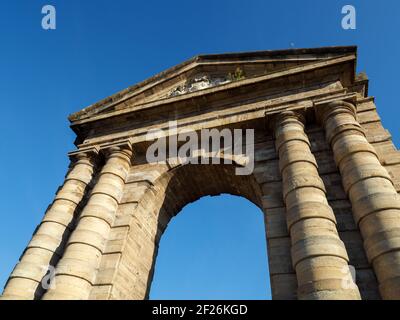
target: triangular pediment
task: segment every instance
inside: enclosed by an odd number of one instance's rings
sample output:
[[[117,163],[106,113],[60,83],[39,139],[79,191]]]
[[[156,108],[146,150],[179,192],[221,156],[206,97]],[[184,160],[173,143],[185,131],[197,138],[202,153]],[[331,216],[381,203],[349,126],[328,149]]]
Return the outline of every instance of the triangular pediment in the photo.
[[[117,111],[158,101],[172,99],[176,97],[183,97],[197,91],[226,86],[234,82],[238,83],[251,79],[292,69],[304,65],[308,65],[341,57],[356,54],[356,47],[328,47],[312,49],[295,49],[272,51],[265,51],[204,55],[200,55],[156,75],[88,107],[70,116],[72,122],[90,118],[94,116]]]

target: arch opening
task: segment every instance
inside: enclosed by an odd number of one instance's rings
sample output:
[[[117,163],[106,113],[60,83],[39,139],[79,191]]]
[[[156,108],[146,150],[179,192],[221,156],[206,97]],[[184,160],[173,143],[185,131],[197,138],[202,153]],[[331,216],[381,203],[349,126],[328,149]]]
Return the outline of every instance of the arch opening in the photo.
[[[261,264],[254,262],[255,266],[264,268],[264,275],[258,278],[259,285],[264,286],[264,294],[253,298],[264,299],[270,298],[269,285],[271,274],[268,268],[269,257],[267,253],[266,222],[263,193],[259,181],[260,177],[255,174],[244,176],[235,174],[235,164],[213,164],[205,165],[185,164],[164,170],[141,197],[134,212],[132,227],[129,232],[128,241],[130,241],[129,250],[124,250],[119,267],[121,276],[126,282],[119,283],[112,288],[116,294],[127,292],[125,296],[134,299],[149,299],[155,296],[150,294],[158,260],[162,236],[167,230],[170,222],[182,220],[180,218],[174,219],[179,213],[184,212],[208,199],[221,199],[225,197],[232,199],[239,199],[246,208],[237,214],[243,218],[254,216],[258,217],[257,228],[262,235],[259,241],[254,241],[264,249],[259,249],[249,246],[246,250],[260,255],[262,260]],[[221,201],[227,205],[215,211],[219,211],[221,216],[227,215],[228,221],[230,211],[235,211],[236,206],[229,210],[227,206],[231,202]],[[207,237],[207,230],[205,226],[199,239]],[[198,215],[200,219],[205,218],[208,211],[204,210],[203,214]],[[244,214],[250,209],[259,213],[257,214]],[[239,222],[233,229],[238,230],[243,222]],[[224,231],[224,224],[220,224],[217,228]],[[188,231],[192,230],[199,231],[196,227],[188,227]],[[240,238],[231,236],[231,241],[240,240]],[[242,292],[238,290],[228,290],[232,293]],[[172,293],[163,298],[172,299]],[[162,170],[162,167],[154,167],[153,170]],[[212,296],[205,296],[201,299],[212,298]],[[234,260],[231,264],[237,262],[240,257]],[[242,260],[250,260],[250,258],[242,258]],[[242,299],[246,299],[246,295],[242,295]],[[186,250],[191,250],[189,244]],[[216,244],[222,240],[215,240]],[[182,299],[189,299],[189,297],[182,297]],[[182,243],[189,242],[184,239]],[[173,267],[167,266],[166,270]],[[238,277],[239,272],[234,276]],[[217,290],[211,292],[221,292]]]
[[[261,210],[251,202],[243,197],[224,194],[216,197],[206,196],[184,207],[178,216],[171,220],[160,241],[153,280],[150,289],[149,299],[271,299],[271,295],[263,214]]]

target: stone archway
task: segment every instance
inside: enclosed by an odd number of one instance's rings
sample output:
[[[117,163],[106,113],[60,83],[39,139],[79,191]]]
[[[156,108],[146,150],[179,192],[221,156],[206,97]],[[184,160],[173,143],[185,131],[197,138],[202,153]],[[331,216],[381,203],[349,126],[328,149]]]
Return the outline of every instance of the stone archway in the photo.
[[[134,217],[140,225],[145,225],[144,220],[147,220],[148,227],[152,230],[154,237],[147,237],[143,234],[138,238],[139,231],[131,229],[129,236],[140,245],[147,247],[146,251],[153,251],[152,256],[147,255],[138,259],[137,255],[126,250],[122,254],[119,267],[124,269],[124,264],[134,266],[140,271],[139,265],[145,267],[137,277],[137,281],[141,283],[141,296],[136,296],[139,292],[133,281],[131,285],[131,291],[125,296],[115,298],[136,298],[143,299],[148,297],[156,259],[159,241],[170,220],[188,204],[208,195],[218,195],[224,193],[245,197],[262,209],[261,190],[253,176],[237,176],[234,172],[235,165],[214,165],[185,165],[174,168],[161,175],[144,194],[135,210]],[[134,275],[124,276],[123,271],[116,270],[116,279],[120,278],[121,287],[134,280]],[[113,289],[115,294],[125,291],[114,284]],[[145,218],[153,212],[151,222]],[[153,207],[150,211],[147,203],[151,203]]]
[[[208,194],[229,193],[245,197],[260,207],[265,217],[272,294],[274,299],[400,299],[400,179],[400,156],[380,121],[373,98],[368,97],[368,80],[364,74],[355,75],[356,47],[331,47],[199,56],[157,75],[70,116],[71,126],[77,136],[77,150],[70,153],[71,164],[66,178],[5,286],[2,299],[143,299],[147,297],[160,236],[171,218],[186,204]],[[181,128],[196,133],[204,129],[226,130],[231,133],[242,130],[254,130],[254,138],[244,144],[251,147],[254,166],[248,175],[238,175],[234,169],[245,166],[247,153],[227,157],[224,148],[217,150],[224,160],[234,160],[218,164],[176,165],[172,156],[157,164],[147,161],[146,153],[152,142],[146,138],[152,130],[167,131],[172,120]],[[55,287],[45,286],[49,277],[53,279]],[[356,277],[350,277],[354,268]]]

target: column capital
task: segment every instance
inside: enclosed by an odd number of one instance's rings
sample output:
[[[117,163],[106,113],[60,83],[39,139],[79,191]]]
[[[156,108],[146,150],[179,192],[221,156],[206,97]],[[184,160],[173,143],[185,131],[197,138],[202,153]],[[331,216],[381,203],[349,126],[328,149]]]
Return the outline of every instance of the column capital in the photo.
[[[299,109],[297,110],[290,110],[282,111],[282,112],[271,115],[270,114],[270,118],[269,125],[272,131],[275,132],[277,128],[283,124],[291,122],[301,123],[304,126],[306,122],[305,112],[304,109]]]
[[[340,134],[347,131],[347,134],[351,134],[356,131],[358,135],[361,135],[365,137],[365,132],[360,124],[357,119],[357,114],[356,105],[352,102],[347,101],[343,100],[337,100],[324,104],[322,104],[316,108],[316,114],[319,121],[321,125],[325,128],[327,141],[332,145],[336,142],[337,138],[341,136]]]
[[[99,153],[99,148],[96,146],[90,146],[92,147],[87,147],[79,148],[79,149],[68,153],[68,156],[73,163],[84,163],[82,162],[88,163],[92,165],[95,163],[95,159],[96,159]]]
[[[133,157],[133,149],[132,144],[130,140],[125,140],[121,141],[118,141],[105,144],[100,146],[100,152],[108,159],[112,157],[122,157],[131,161],[132,161]]]
[[[329,118],[338,114],[345,113],[350,114],[356,119],[357,115],[356,108],[355,104],[352,103],[344,100],[337,100],[324,104],[315,106],[315,109],[317,117],[320,121],[323,126]]]

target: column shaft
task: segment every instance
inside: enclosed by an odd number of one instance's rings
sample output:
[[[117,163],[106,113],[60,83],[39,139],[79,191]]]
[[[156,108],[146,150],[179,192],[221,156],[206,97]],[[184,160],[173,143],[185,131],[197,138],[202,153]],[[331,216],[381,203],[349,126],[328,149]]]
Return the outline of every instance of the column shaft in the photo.
[[[287,216],[287,224],[291,239],[292,247],[292,260],[298,282],[298,299],[360,299],[359,292],[349,273],[348,258],[346,250],[338,235],[334,213],[327,202],[324,184],[318,174],[316,161],[311,152],[308,138],[304,131],[304,120],[300,114],[291,111],[280,114],[275,120],[275,128],[276,146],[279,156],[279,164],[283,182],[283,193]]]
[[[55,281],[55,287],[47,291],[43,298],[48,300],[51,299],[88,299],[93,284],[94,284],[101,258],[105,248],[106,242],[122,195],[125,182],[130,166],[132,153],[130,145],[126,145],[107,148],[106,163],[100,173],[98,181],[93,190],[88,201],[81,214],[77,225],[67,243],[64,255],[57,265]]]
[[[339,168],[342,178],[344,188],[347,193],[352,204],[354,218],[360,229],[362,235],[367,256],[374,269],[379,282],[382,299],[400,299],[400,198],[395,189],[389,174],[381,164],[375,150],[366,138],[364,132],[356,119],[356,111],[354,105],[342,101],[334,102],[319,110],[325,126],[327,139],[332,147],[336,164]]]
[[[12,273],[5,287],[2,298],[5,299],[36,299],[40,298],[44,291],[43,285],[48,285],[47,281],[43,279],[48,271],[49,266],[54,266],[62,254],[64,241],[69,236],[71,225],[74,219],[75,213],[85,194],[88,186],[93,177],[94,165],[92,157],[98,153],[94,148],[88,151],[80,151],[71,153],[72,165],[63,185],[58,192],[52,204],[47,211],[42,221]]]

